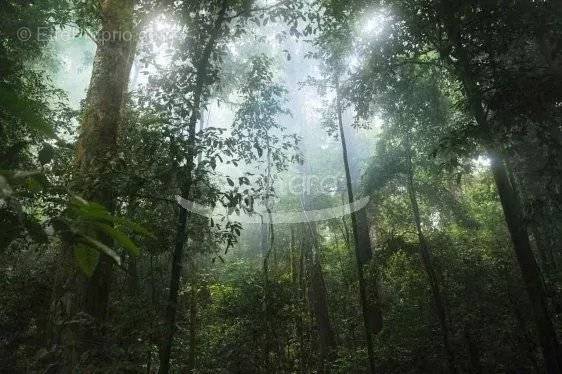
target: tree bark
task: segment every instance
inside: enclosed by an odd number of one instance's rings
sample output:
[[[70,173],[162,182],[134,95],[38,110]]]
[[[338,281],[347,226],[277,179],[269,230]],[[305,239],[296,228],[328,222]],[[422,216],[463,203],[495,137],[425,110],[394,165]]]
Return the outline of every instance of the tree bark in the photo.
[[[223,2],[201,56],[196,65],[196,83],[194,91],[192,111],[188,122],[189,144],[187,155],[186,174],[186,180],[181,187],[182,195],[187,199],[191,199],[192,177],[197,153],[195,147],[196,126],[200,116],[204,90],[208,81],[207,77],[210,59],[222,30],[228,5],[226,1]],[[170,289],[164,324],[165,334],[160,353],[160,363],[159,374],[167,374],[170,370],[170,363],[174,334],[176,329],[175,324],[177,309],[177,301],[182,267],[184,247],[187,239],[187,231],[188,213],[186,209],[180,206],[172,263],[172,271],[170,279]]]
[[[454,353],[450,343],[449,328],[447,318],[447,311],[443,299],[439,278],[433,264],[431,252],[421,226],[421,217],[415,189],[414,178],[414,169],[411,158],[411,149],[408,144],[407,154],[408,170],[408,191],[415,225],[419,242],[420,255],[424,269],[427,275],[431,291],[435,309],[439,322],[444,346],[450,372],[456,372]]]
[[[360,241],[358,230],[357,219],[355,212],[352,212],[351,215],[353,236],[357,266],[358,277],[360,296],[360,302],[362,310],[369,363],[370,373],[374,374],[376,370],[374,353],[372,335],[373,328],[369,316],[369,305],[365,283],[363,268],[363,264],[361,260],[361,252],[359,247]],[[342,110],[340,91],[339,77],[336,77],[336,108],[342,149],[343,161],[345,170],[348,199],[349,204],[353,204],[354,200],[354,196],[352,188],[352,182],[348,158],[348,154],[343,125]]]
[[[102,3],[101,12],[102,27],[96,53],[78,140],[75,159],[75,176],[71,189],[86,200],[101,204],[111,213],[115,208],[115,199],[113,179],[118,158],[118,137],[122,110],[125,104],[130,72],[135,53],[134,0],[107,0]],[[62,265],[53,290],[52,313],[54,341],[62,346],[63,356],[61,363],[65,370],[73,370],[78,367],[81,354],[87,351],[99,352],[99,340],[103,334],[102,326],[106,320],[108,303],[113,270],[113,262],[107,255],[101,254],[98,264],[92,276],[88,278],[77,269],[73,253],[75,243],[67,242],[62,245]],[[99,241],[111,247],[114,242],[107,236],[93,233]],[[75,320],[84,320],[83,316],[89,319],[88,326],[77,324]]]
[[[101,33],[102,37],[98,43],[91,80],[87,95],[84,118],[80,128],[76,159],[79,176],[81,196],[87,200],[101,203],[108,211],[113,212],[115,208],[114,190],[112,181],[118,150],[117,143],[122,111],[125,101],[134,52],[133,33],[133,19],[134,1],[130,0],[121,1],[107,0],[102,5],[102,15],[103,27]],[[102,253],[99,264],[91,278],[83,279],[84,311],[100,322],[106,319],[108,298],[112,275],[112,260]],[[110,246],[114,245],[111,239],[103,237],[101,241]],[[103,37],[109,33],[113,36],[109,40]]]
[[[539,340],[542,350],[546,369],[550,373],[562,373],[562,357],[557,337],[548,310],[546,297],[542,277],[531,247],[527,227],[525,223],[521,203],[511,182],[503,159],[490,142],[487,146],[491,160],[491,169],[504,214],[508,230],[512,241],[513,247],[521,272],[531,304],[531,308]],[[470,106],[478,124],[487,135],[492,136],[491,128],[482,106],[482,100],[471,78],[465,77],[463,82]]]
[[[452,61],[447,50],[440,49],[442,58],[453,66],[456,74],[463,86],[469,107],[483,135],[482,141],[491,159],[491,169],[503,210],[507,226],[512,242],[514,250],[531,305],[531,309],[543,355],[546,369],[550,373],[562,373],[562,356],[557,338],[547,306],[547,301],[541,274],[532,250],[521,204],[513,186],[510,181],[504,160],[500,154],[494,140],[494,133],[491,121],[485,109],[485,103],[478,85],[470,67],[470,59],[460,38],[459,23],[447,9],[440,8],[444,23],[443,24],[451,47],[455,48],[456,61]]]
[[[194,263],[192,270],[192,277],[190,299],[189,329],[189,350],[187,368],[187,373],[193,373],[195,369],[196,362],[197,346],[197,329],[198,307],[197,298],[198,294],[197,289],[198,285],[196,267]]]
[[[301,244],[299,247],[298,270],[298,279],[297,298],[299,307],[298,310],[296,325],[297,334],[299,342],[300,371],[302,373],[308,372],[308,356],[305,343],[304,324],[303,317],[305,310],[306,291],[305,274],[305,261],[304,238],[301,238]]]
[[[505,166],[496,154],[492,160],[492,172],[504,212],[505,218],[522,275],[531,304],[531,308],[544,358],[546,370],[550,373],[562,373],[562,358],[558,341],[548,310],[546,296],[541,275],[535,258],[532,252],[526,226],[523,219],[522,211],[517,198],[509,181]]]
[[[312,222],[308,222],[307,227],[303,227],[301,232],[303,249],[307,255],[307,259],[306,263],[310,277],[308,291],[310,308],[315,320],[318,331],[319,347],[320,358],[319,363],[319,373],[328,373],[330,363],[334,358],[337,347],[336,338],[330,317],[326,286],[322,270],[321,261],[319,255],[319,250],[316,239],[317,235],[316,227]]]

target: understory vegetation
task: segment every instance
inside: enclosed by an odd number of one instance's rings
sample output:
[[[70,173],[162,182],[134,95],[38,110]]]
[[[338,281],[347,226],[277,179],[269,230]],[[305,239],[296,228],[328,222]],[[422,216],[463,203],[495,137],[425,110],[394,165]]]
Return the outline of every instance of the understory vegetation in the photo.
[[[556,1],[423,0],[1,0],[0,9],[0,373],[562,373],[562,47],[562,6]]]

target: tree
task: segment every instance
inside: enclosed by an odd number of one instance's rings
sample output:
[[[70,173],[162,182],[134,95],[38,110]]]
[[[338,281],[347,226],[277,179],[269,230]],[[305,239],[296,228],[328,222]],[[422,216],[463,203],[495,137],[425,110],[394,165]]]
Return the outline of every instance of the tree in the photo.
[[[466,107],[472,117],[473,125],[469,127],[474,139],[486,149],[492,161],[491,168],[505,215],[507,226],[511,234],[513,245],[534,311],[534,317],[546,364],[551,370],[558,371],[560,353],[556,336],[548,311],[547,302],[540,275],[530,244],[521,204],[510,182],[504,163],[507,145],[501,133],[510,130],[500,113],[494,109],[495,100],[504,93],[510,95],[502,86],[503,82],[495,72],[500,71],[506,72],[512,69],[499,55],[514,52],[508,46],[520,36],[520,25],[515,22],[514,13],[508,12],[500,18],[480,9],[478,5],[421,2],[413,3],[394,2],[385,6],[392,11],[391,17],[398,17],[405,22],[396,29],[396,37],[388,40],[379,48],[383,53],[369,61],[369,68],[376,66],[389,73],[385,78],[396,79],[392,75],[393,67],[408,64],[436,64],[443,69],[449,69],[454,80],[458,82],[463,93]],[[539,6],[528,12],[542,12]],[[530,57],[524,56],[523,60],[531,61]],[[383,69],[381,62],[391,69]]]

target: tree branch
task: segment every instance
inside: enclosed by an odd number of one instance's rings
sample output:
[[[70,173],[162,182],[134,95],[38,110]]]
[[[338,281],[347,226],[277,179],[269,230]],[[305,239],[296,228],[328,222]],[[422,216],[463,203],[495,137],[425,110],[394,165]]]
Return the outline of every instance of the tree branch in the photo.
[[[239,17],[246,14],[250,15],[252,13],[259,12],[263,12],[271,10],[286,4],[290,3],[290,0],[283,0],[269,6],[252,8],[246,9],[239,12],[232,16],[224,18],[229,21]]]

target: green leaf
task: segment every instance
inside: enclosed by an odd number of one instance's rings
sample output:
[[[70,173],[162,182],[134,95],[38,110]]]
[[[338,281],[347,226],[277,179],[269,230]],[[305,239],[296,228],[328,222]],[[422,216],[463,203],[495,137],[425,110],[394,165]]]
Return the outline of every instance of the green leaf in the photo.
[[[74,212],[81,218],[93,221],[100,221],[108,223],[114,222],[114,218],[102,205],[95,203],[87,201],[78,196],[74,196],[71,203],[74,209]]]
[[[54,148],[49,144],[45,144],[43,148],[39,151],[38,156],[38,158],[41,164],[45,165],[49,163],[53,160],[55,152]]]
[[[139,234],[156,239],[156,236],[150,231],[143,226],[137,223],[127,219],[123,218],[117,218],[116,217],[115,222],[126,227],[136,233]]]
[[[82,238],[86,243],[87,244],[95,248],[99,251],[104,253],[114,260],[118,265],[121,265],[121,259],[120,257],[114,250],[102,243],[97,240],[83,234]]]
[[[96,223],[96,226],[99,228],[113,239],[123,247],[130,253],[135,256],[140,255],[140,250],[138,246],[123,232],[112,227],[106,224],[100,223]]]
[[[26,127],[34,130],[45,137],[50,138],[55,137],[55,132],[49,122],[42,116],[40,111],[41,103],[27,98],[20,93],[8,87],[4,84],[0,84],[0,101],[3,107],[2,109],[17,119],[22,121]]]
[[[74,256],[81,270],[89,277],[91,277],[99,261],[99,252],[92,248],[83,244],[78,244],[74,249]]]
[[[5,198],[13,194],[13,191],[10,185],[7,180],[4,176],[0,175],[0,198]]]

